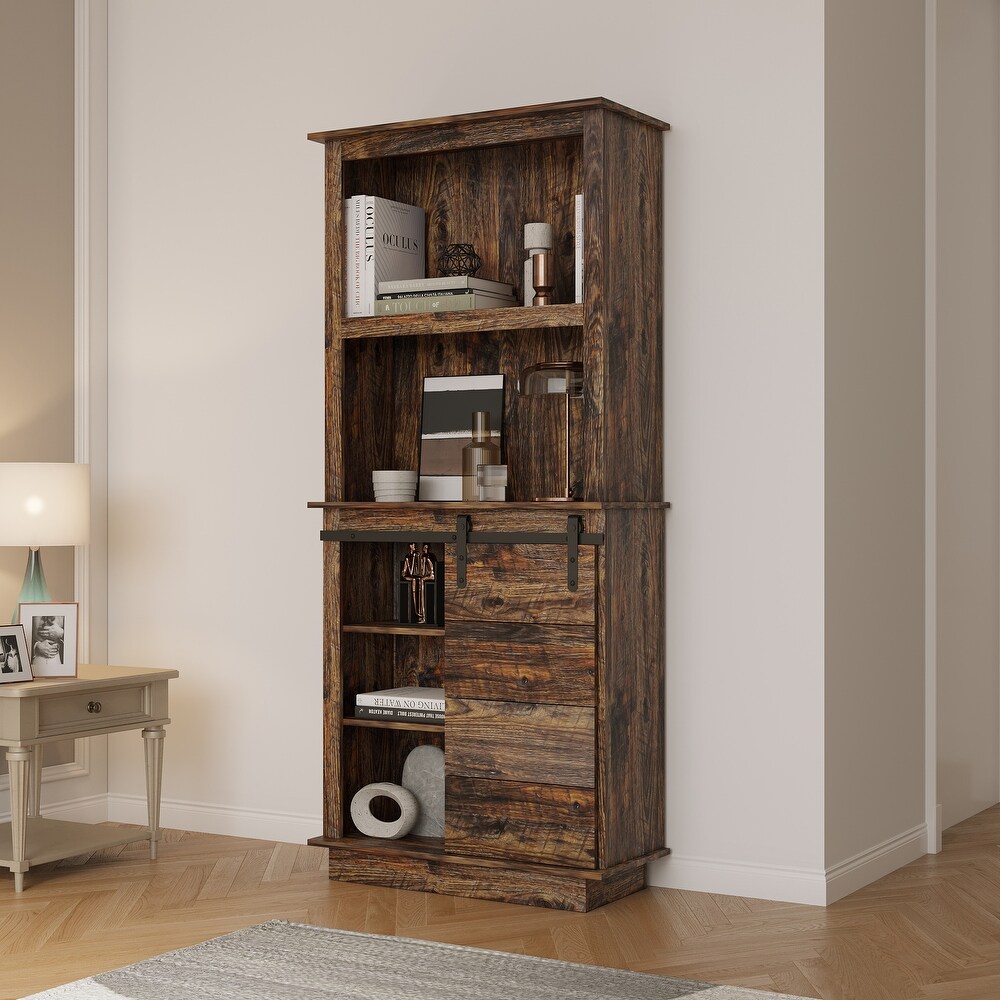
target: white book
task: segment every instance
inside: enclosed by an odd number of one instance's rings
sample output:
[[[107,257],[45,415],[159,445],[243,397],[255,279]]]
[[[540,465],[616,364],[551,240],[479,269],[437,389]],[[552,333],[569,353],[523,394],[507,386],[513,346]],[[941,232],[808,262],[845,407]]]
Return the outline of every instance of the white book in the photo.
[[[364,196],[356,196],[344,200],[344,230],[346,235],[345,258],[345,315],[349,317],[362,315],[363,231],[364,216],[363,212]]]
[[[364,212],[365,251],[364,258],[362,315],[375,315],[376,290],[381,281],[422,278],[426,273],[425,230],[425,214],[422,208],[370,195],[365,197]]]
[[[575,231],[574,240],[575,262],[575,302],[581,304],[584,300],[583,267],[584,234],[583,203],[583,195],[578,193],[575,197]]]
[[[355,697],[356,706],[429,710],[443,712],[445,707],[444,688],[418,687],[406,687],[358,693]]]
[[[429,278],[416,278],[397,280],[380,281],[378,285],[378,294],[389,294],[414,291],[425,291],[430,292],[454,289],[465,289],[490,293],[510,297],[514,295],[514,286],[506,283],[469,276],[458,275]]]

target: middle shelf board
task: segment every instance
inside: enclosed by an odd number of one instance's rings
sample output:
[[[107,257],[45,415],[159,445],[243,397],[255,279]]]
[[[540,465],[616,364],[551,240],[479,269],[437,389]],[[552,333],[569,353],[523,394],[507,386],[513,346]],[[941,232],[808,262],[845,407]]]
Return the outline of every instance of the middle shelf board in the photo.
[[[568,327],[581,327],[584,322],[584,304],[563,304],[537,307],[517,307],[379,316],[343,318],[338,321],[339,336],[346,339],[490,332]]]

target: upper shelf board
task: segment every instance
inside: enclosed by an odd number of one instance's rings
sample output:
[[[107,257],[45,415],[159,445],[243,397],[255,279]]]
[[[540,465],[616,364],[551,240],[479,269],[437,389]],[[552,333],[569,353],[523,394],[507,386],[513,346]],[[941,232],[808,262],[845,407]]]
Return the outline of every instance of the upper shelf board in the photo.
[[[548,112],[555,113],[579,112],[602,109],[612,111],[664,131],[669,130],[670,124],[606,99],[599,97],[594,98],[512,108],[491,111],[399,122],[387,123],[365,127],[358,127],[311,133],[307,135],[310,140],[324,143],[330,140],[341,141],[370,136],[376,133],[395,133],[400,135],[421,130],[495,122],[510,118],[520,118]]]

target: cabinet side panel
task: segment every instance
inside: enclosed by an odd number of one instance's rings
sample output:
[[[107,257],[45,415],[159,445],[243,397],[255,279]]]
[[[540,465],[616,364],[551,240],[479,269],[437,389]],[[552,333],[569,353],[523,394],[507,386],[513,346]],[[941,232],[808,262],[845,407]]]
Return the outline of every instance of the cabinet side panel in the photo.
[[[343,766],[341,747],[343,694],[342,690],[341,609],[339,586],[341,567],[341,545],[337,543],[325,543],[323,547],[324,557],[323,672],[323,735],[324,837],[336,838],[343,833],[343,803],[341,794]],[[324,528],[332,530],[336,527],[335,513],[328,511],[324,515]]]
[[[606,540],[599,569],[597,758],[599,803],[598,822],[601,867],[612,866],[664,847],[664,510],[607,510]]]
[[[343,310],[344,280],[341,150],[340,142],[330,141],[325,146],[326,175],[325,188],[326,249],[325,314],[326,346],[325,394],[326,434],[326,500],[344,500],[342,472],[342,452],[343,434],[341,405],[344,375],[343,356],[338,337]]]
[[[605,112],[595,111],[586,113],[583,144],[584,244],[584,322],[582,359],[585,367],[583,397],[580,401],[580,422],[583,433],[581,460],[584,500],[610,500],[606,486],[609,474],[606,464],[604,422],[606,363],[605,340],[606,335],[605,314],[609,287],[605,166]]]
[[[606,243],[604,414],[604,453],[607,459],[604,499],[620,501],[656,501],[662,499],[662,294],[662,131],[607,112],[604,135]]]

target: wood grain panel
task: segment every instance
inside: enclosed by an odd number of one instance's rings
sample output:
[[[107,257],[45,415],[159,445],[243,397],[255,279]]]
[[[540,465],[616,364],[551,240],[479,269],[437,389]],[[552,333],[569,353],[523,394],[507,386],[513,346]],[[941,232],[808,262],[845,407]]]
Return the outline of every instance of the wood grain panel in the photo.
[[[336,583],[341,577],[341,547],[331,544],[323,546],[324,574],[322,659],[323,663],[323,763],[324,799],[323,832],[327,838],[340,837],[343,833],[343,797],[340,791],[343,786],[343,761],[341,739],[342,733],[343,679],[340,638],[340,631],[342,620],[339,593]],[[336,511],[324,511],[324,527],[330,528],[337,520]]]
[[[445,840],[448,853],[462,853],[489,858],[538,861],[546,864],[593,867],[595,859],[594,789],[488,780],[450,775],[446,783]]]
[[[585,879],[545,871],[531,872],[490,868],[468,864],[431,860],[419,860],[382,855],[370,856],[331,850],[329,864],[330,878],[413,891],[439,893],[582,912],[591,907],[587,899],[594,891]]]
[[[528,116],[506,120],[474,121],[453,121],[421,128],[392,131],[371,131],[359,136],[343,135],[341,139],[344,149],[345,159],[360,161],[386,156],[400,156],[432,152],[446,148],[452,150],[486,150],[492,147],[557,139],[580,132],[582,128],[580,112],[570,111],[564,114],[554,113],[542,117]]]
[[[535,625],[454,621],[448,624],[444,646],[445,686],[450,696],[454,698],[593,706],[595,701],[595,628],[585,626]]]
[[[646,511],[607,511],[606,543],[601,549],[603,565],[600,574],[598,640],[599,655],[597,732],[598,736],[599,840],[601,865],[613,865],[665,847],[665,791],[662,777],[664,754],[664,510],[653,509]]]
[[[577,591],[569,591],[567,581],[567,548],[562,545],[469,545],[467,557],[467,586],[458,588],[454,576],[445,578],[445,622],[461,620],[580,624],[585,625],[594,622],[595,564],[594,546],[580,546],[578,564],[579,578]]]
[[[584,707],[514,703],[450,698],[446,689],[446,770],[447,774],[546,784],[559,784],[593,788],[595,780],[594,711]]]
[[[604,408],[602,423],[605,454],[608,461],[603,499],[656,501],[662,498],[662,333],[663,278],[660,231],[662,223],[662,131],[623,117],[605,113],[605,249],[609,280],[626,273],[629,280],[606,285],[609,293],[605,301],[606,346]]]

